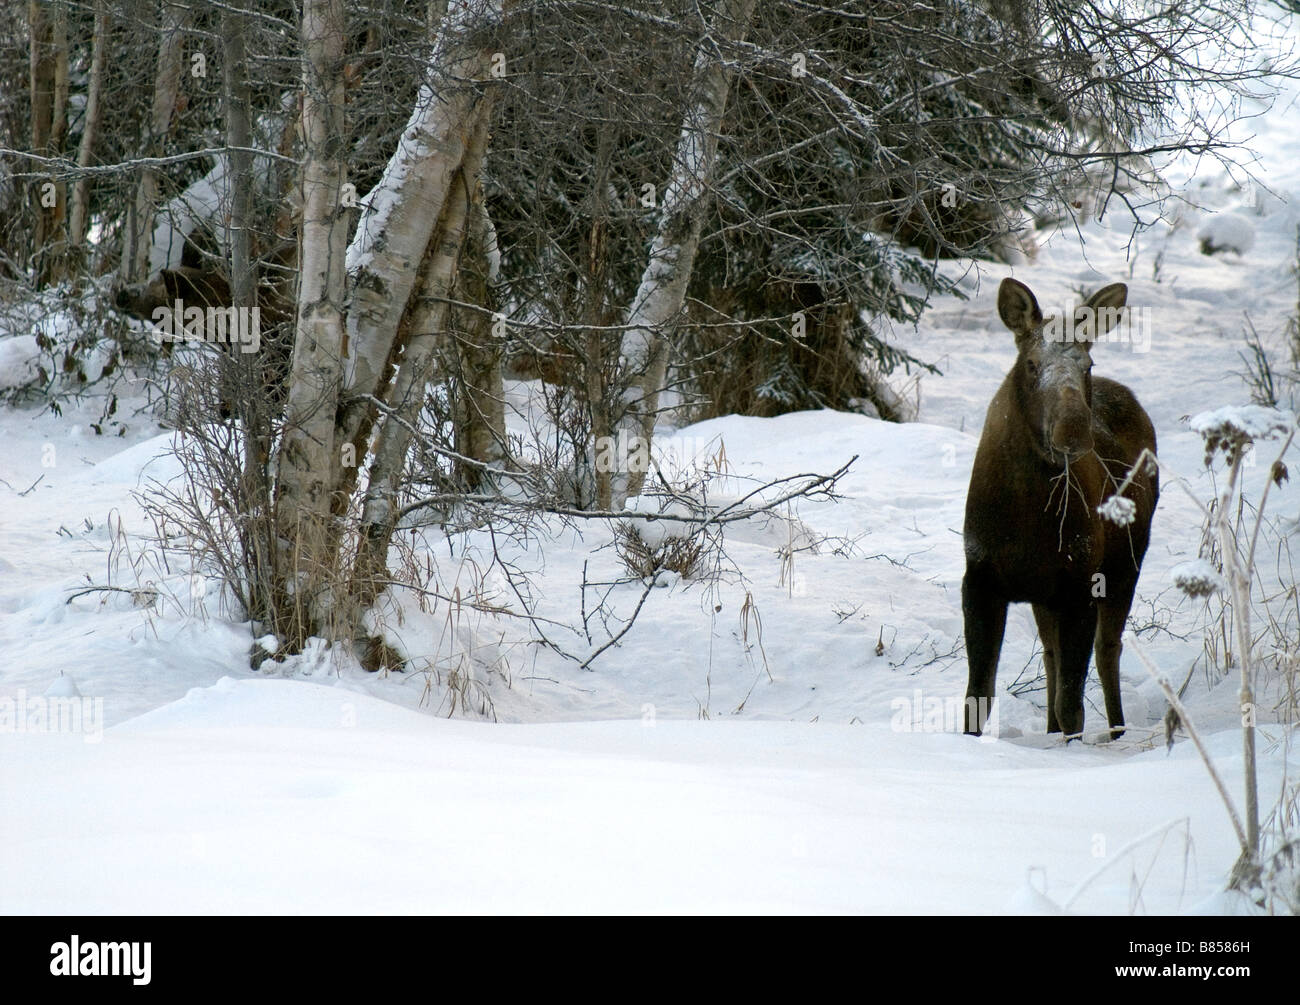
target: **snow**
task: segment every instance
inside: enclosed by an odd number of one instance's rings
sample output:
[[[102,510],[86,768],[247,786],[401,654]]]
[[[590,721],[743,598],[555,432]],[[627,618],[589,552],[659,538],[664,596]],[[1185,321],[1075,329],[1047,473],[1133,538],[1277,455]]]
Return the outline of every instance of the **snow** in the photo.
[[[54,680],[44,692],[44,697],[82,697],[72,678],[62,675]]]
[[[167,203],[157,215],[150,253],[150,276],[155,275],[163,269],[180,267],[186,238],[201,225],[212,226],[213,234],[219,242],[225,239],[224,228],[214,225],[227,210],[227,163],[225,157],[216,157],[214,165],[209,172]]]
[[[1238,853],[1232,828],[1196,750],[1181,738],[1165,753],[1163,696],[1133,651],[1136,645],[1170,681],[1188,681],[1182,698],[1239,805],[1242,762],[1236,673],[1205,670],[1202,628],[1221,600],[1181,592],[1218,574],[1200,556],[1202,515],[1176,481],[1205,503],[1215,497],[1223,469],[1205,468],[1202,431],[1228,426],[1256,439],[1291,418],[1250,407],[1240,356],[1243,311],[1261,332],[1280,331],[1295,309],[1295,192],[1300,192],[1300,109],[1280,101],[1256,145],[1268,199],[1201,165],[1172,168],[1174,190],[1201,212],[1249,216],[1255,241],[1238,255],[1202,256],[1191,210],[1181,209],[1134,240],[1114,209],[1080,229],[1037,233],[1038,258],[1013,269],[983,266],[961,281],[971,300],[943,299],[898,341],[945,372],[919,379],[920,422],[902,425],[817,410],[767,419],[727,416],[675,431],[654,446],[668,476],[702,486],[701,506],[724,508],[767,480],[835,470],[856,456],[834,499],[807,500],[723,528],[726,562],[715,582],[664,576],[629,633],[588,668],[529,641],[531,625],[470,606],[472,597],[516,610],[518,585],[555,643],[582,659],[610,637],[598,616],[580,626],[598,587],[625,618],[646,592],[619,564],[607,522],[538,521],[526,537],[410,535],[416,558],[456,606],[393,588],[375,606],[369,626],[410,659],[407,673],[365,674],[351,655],[322,647],[250,670],[249,649],[275,650],[275,640],[242,622],[211,574],[160,548],[135,492],[179,476],[171,439],[124,390],[125,437],[93,436],[102,401],[66,400],[61,417],[31,407],[0,410],[0,908],[9,913],[846,912],[935,913],[1239,913],[1255,909],[1222,889]],[[1014,338],[997,322],[996,285],[1010,271],[1034,288],[1045,314],[1067,315],[1083,291],[1126,281],[1132,308],[1150,312],[1146,339],[1097,344],[1094,371],[1129,385],[1154,420],[1165,478],[1120,670],[1128,733],[1109,745],[1094,742],[1105,721],[1095,671],[1086,690],[1086,742],[1066,746],[1046,733],[1041,657],[1030,609],[1011,607],[998,677],[998,736],[975,740],[926,724],[965,693],[961,532],[967,483],[986,408],[1015,357]],[[1258,680],[1260,788],[1265,811],[1300,764],[1271,717],[1285,695],[1267,667]],[[1274,486],[1267,509],[1282,520],[1261,544],[1259,596],[1282,594],[1295,580],[1273,557],[1295,548],[1300,478]],[[0,321],[0,376],[30,364],[33,329]],[[512,435],[538,415],[535,386],[507,384]],[[55,702],[83,711],[81,731],[47,729]],[[1256,499],[1271,474],[1264,462],[1241,470],[1248,498]],[[660,499],[642,495],[632,509],[659,513]],[[530,578],[509,582],[494,554]]]
[[[651,496],[637,496],[625,500],[624,508],[628,513],[654,516],[655,519],[633,519],[626,522],[651,550],[659,549],[667,538],[687,539],[698,524],[692,523],[689,519],[693,514],[690,508],[679,500],[662,499]],[[688,519],[672,519],[676,517]]]
[[[1122,496],[1115,495],[1106,499],[1098,508],[1098,512],[1106,519],[1120,526],[1126,526],[1134,522],[1136,514],[1136,505],[1132,500]]]
[[[1197,232],[1197,238],[1202,244],[1202,249],[1205,254],[1212,254],[1223,251],[1232,251],[1242,256],[1253,247],[1255,240],[1255,226],[1247,217],[1238,213],[1221,213],[1208,218]]]
[[[58,393],[78,392],[99,379],[118,348],[113,340],[87,338],[85,318],[98,312],[106,288],[102,279],[73,290],[66,284],[47,288],[29,299],[0,300],[0,401],[28,393],[30,399],[51,388]]]
[[[23,387],[37,379],[40,362],[40,350],[35,335],[16,335],[0,341],[0,391]]]
[[[104,741],[86,745],[78,735],[0,732],[0,787],[8,805],[26,808],[0,820],[0,901],[8,911],[282,911],[1019,912],[1072,902],[1071,911],[1127,912],[1131,861],[1095,851],[1120,848],[1153,828],[1186,818],[1195,846],[1190,880],[1180,844],[1144,851],[1144,912],[1229,908],[1215,897],[1235,856],[1233,835],[1202,765],[1181,743],[1166,757],[1156,731],[1163,706],[1139,665],[1125,664],[1123,687],[1131,735],[1118,743],[1066,751],[1046,737],[1039,699],[1002,693],[1002,739],[981,743],[947,732],[891,729],[894,701],[960,696],[966,675],[959,647],[960,519],[975,438],[951,428],[808,411],[770,420],[724,417],[678,433],[686,443],[725,443],[731,489],[861,458],[844,481],[842,502],[802,506],[796,519],[817,534],[867,535],[852,553],[800,552],[783,584],[775,552],[792,532],[750,520],[728,530],[728,553],[752,578],[718,587],[721,613],[701,612],[702,588],[681,580],[654,592],[637,628],[590,672],[498,642],[518,630],[496,618],[421,611],[403,597],[380,606],[388,637],[426,671],[372,676],[318,648],[256,674],[246,668],[250,636],[205,595],[191,609],[189,580],[154,561],[129,493],[143,477],[168,478],[167,433],[130,445],[58,438],[60,460],[31,496],[7,498],[0,550],[15,566],[0,575],[0,695],[39,694],[60,679],[103,703]],[[604,579],[607,538],[589,530],[583,540],[558,532],[545,537],[542,615],[569,619],[583,562]],[[60,428],[11,411],[0,477],[25,487],[35,476],[40,444]],[[1227,777],[1240,775],[1240,744],[1228,718],[1234,687],[1189,693]],[[498,723],[451,718],[447,673],[454,665],[490,697]],[[1195,542],[1166,512],[1144,575],[1143,594],[1168,581],[1169,556]],[[65,599],[126,550],[112,584],[154,583],[160,601],[143,608],[121,593]],[[1005,686],[1033,653],[1032,619],[1013,608],[1000,680]],[[742,645],[738,612],[748,591],[761,614],[767,665]],[[1277,791],[1281,747],[1261,740],[1265,792]],[[1166,461],[1194,461],[1200,440],[1188,432],[1171,436]],[[1160,642],[1151,655],[1171,671],[1192,649]],[[104,517],[115,509],[125,522],[125,550]],[[467,560],[456,586],[473,590]],[[472,701],[460,717],[488,716]],[[1039,900],[1024,892],[1030,869]]]
[[[592,912],[902,912],[1023,911],[1026,869],[1033,868],[1041,897],[1087,910],[1125,910],[1134,851],[1113,857],[1114,870],[1077,889],[1104,863],[1092,850],[1133,833],[1133,807],[1163,826],[1186,819],[1196,836],[1195,864],[1231,854],[1231,836],[1197,759],[1154,752],[1121,759],[1093,749],[1068,758],[1006,743],[983,745],[950,735],[913,735],[905,745],[884,727],[765,722],[637,721],[496,726],[432,718],[335,684],[226,678],[108,731],[97,747],[65,736],[0,736],[0,763],[6,795],[29,812],[5,815],[0,827],[0,884],[8,911],[191,913],[366,911],[380,905],[391,913]],[[1138,847],[1150,866],[1147,909],[1172,911],[1213,895],[1213,882],[1195,881],[1181,899],[1169,892],[1185,867],[1183,847]]]
[[[486,218],[486,234],[484,244],[484,254],[488,264],[487,280],[490,285],[495,285],[499,282],[502,257],[498,241],[498,234],[490,218]]]
[[[1216,440],[1228,437],[1246,440],[1273,439],[1287,434],[1296,427],[1295,416],[1287,411],[1255,405],[1225,406],[1198,413],[1189,421],[1189,429],[1207,438]]]

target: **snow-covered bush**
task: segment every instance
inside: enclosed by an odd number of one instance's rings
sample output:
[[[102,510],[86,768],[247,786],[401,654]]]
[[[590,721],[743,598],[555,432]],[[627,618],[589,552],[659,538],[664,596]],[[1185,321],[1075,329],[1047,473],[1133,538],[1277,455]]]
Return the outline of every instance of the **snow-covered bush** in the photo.
[[[1232,251],[1242,256],[1252,248],[1255,240],[1255,225],[1246,217],[1236,213],[1221,213],[1208,218],[1197,232],[1197,237],[1203,254],[1210,255],[1226,251]]]
[[[125,361],[148,364],[157,357],[150,347],[142,347],[118,316],[108,309],[104,290],[94,282],[73,287],[65,283],[36,292],[18,283],[0,297],[0,403],[45,402],[58,413],[61,401],[70,397],[95,396],[103,400],[101,420],[93,425],[97,433],[105,433],[110,425],[120,434],[115,386]]]
[[[691,520],[692,510],[680,500],[643,495],[629,498],[624,506],[628,512],[638,514],[639,518],[623,520],[615,526],[615,545],[618,556],[630,574],[643,580],[654,579],[662,572],[674,573],[684,579],[694,579],[700,572],[709,549],[709,541],[699,523]]]

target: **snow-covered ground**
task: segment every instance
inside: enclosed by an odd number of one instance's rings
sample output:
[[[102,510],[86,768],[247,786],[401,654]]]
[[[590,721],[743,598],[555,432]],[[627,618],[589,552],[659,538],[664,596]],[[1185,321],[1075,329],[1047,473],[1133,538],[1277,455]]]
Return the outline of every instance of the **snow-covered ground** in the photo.
[[[412,661],[406,674],[368,675],[349,659],[320,652],[248,669],[249,626],[231,622],[216,583],[161,557],[133,491],[178,475],[167,432],[138,415],[122,439],[94,435],[99,403],[65,404],[63,417],[7,408],[0,419],[0,910],[11,912],[837,911],[841,912],[1234,911],[1241,905],[1219,893],[1237,853],[1232,827],[1191,744],[1164,749],[1163,698],[1131,651],[1121,669],[1129,732],[1118,743],[1063,746],[1046,735],[1036,636],[1029,608],[1012,608],[999,673],[1001,739],[977,741],[944,729],[933,704],[963,695],[966,677],[960,606],[963,498],[986,406],[1014,357],[1014,341],[995,315],[997,282],[1012,273],[1054,314],[1107,282],[1126,281],[1138,326],[1131,342],[1097,347],[1096,371],[1130,385],[1154,420],[1167,476],[1132,617],[1149,659],[1180,684],[1202,648],[1203,606],[1172,589],[1171,569],[1197,556],[1201,516],[1171,473],[1206,501],[1215,486],[1187,417],[1204,409],[1249,401],[1240,355],[1245,311],[1267,341],[1296,310],[1296,224],[1300,217],[1300,111],[1284,101],[1258,125],[1256,175],[1272,189],[1240,188],[1210,164],[1178,166],[1170,220],[1131,239],[1121,207],[1075,231],[1040,234],[1037,260],[1014,269],[986,266],[968,276],[969,301],[942,301],[901,342],[945,371],[920,381],[921,423],[902,426],[831,412],[710,420],[677,434],[684,452],[727,455],[712,491],[726,496],[767,478],[835,470],[856,454],[837,501],[800,502],[782,517],[729,526],[725,548],[733,570],[709,586],[678,580],[652,592],[633,631],[588,669],[535,645],[517,620],[400,599],[388,606],[383,628]],[[609,637],[593,622],[591,644],[575,629],[595,583],[620,574],[608,527],[553,524],[504,554],[529,575],[554,642],[582,656]],[[1195,671],[1184,697],[1239,802],[1241,762],[1235,678]],[[445,586],[509,601],[484,534],[454,544],[427,540]],[[82,731],[40,732],[30,720],[47,693],[84,699]],[[1263,803],[1277,799],[1286,759],[1281,727],[1266,725],[1260,742]],[[1300,478],[1269,497],[1295,550]],[[0,332],[0,360],[24,366],[27,332]],[[1202,255],[1199,234],[1230,235],[1242,250]],[[610,601],[626,617],[642,596],[637,584],[616,587]],[[1088,684],[1087,732],[1104,724],[1095,676]],[[1246,472],[1248,497],[1259,497],[1270,455]],[[1274,539],[1262,572],[1295,585],[1276,565]],[[822,540],[784,563],[778,548]],[[512,386],[523,412],[529,388]]]
[[[1186,909],[1214,893],[1234,844],[1204,771],[1190,747],[1123,755],[1095,749],[1045,750],[1003,741],[985,744],[950,734],[897,734],[886,723],[654,720],[492,726],[417,714],[339,684],[255,679],[229,677],[109,730],[98,745],[70,736],[4,737],[6,818],[0,833],[0,880],[6,911],[193,913],[292,912],[954,912],[1043,909],[1077,894],[1074,910],[1124,912],[1131,906],[1133,874],[1146,878],[1139,904],[1147,911]],[[1235,738],[1218,734],[1215,751],[1230,765]]]

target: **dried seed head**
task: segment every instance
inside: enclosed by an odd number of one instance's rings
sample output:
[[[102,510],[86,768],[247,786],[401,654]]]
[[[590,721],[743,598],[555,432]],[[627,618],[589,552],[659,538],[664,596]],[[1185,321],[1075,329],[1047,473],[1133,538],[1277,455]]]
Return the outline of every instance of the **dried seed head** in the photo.
[[[1195,597],[1207,597],[1223,587],[1222,579],[1219,573],[1210,562],[1204,559],[1195,560],[1175,566],[1171,573],[1175,586],[1188,596]]]
[[[1120,526],[1127,526],[1134,522],[1136,515],[1136,504],[1131,500],[1119,495],[1114,495],[1105,500],[1097,509],[1099,514],[1104,518]]]

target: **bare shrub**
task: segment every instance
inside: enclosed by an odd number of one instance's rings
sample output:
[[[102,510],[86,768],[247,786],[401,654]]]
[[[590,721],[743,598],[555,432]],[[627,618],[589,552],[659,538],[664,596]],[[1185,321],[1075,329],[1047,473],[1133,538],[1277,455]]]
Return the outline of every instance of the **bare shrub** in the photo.
[[[1242,376],[1250,389],[1253,402],[1266,407],[1282,407],[1300,410],[1300,225],[1296,231],[1296,249],[1291,271],[1297,283],[1297,303],[1295,313],[1288,318],[1281,331],[1270,335],[1261,335],[1248,315],[1245,320],[1244,340],[1246,345],[1245,351],[1239,354],[1246,368]]]
[[[1283,727],[1280,741],[1289,747],[1294,737],[1294,696],[1293,643],[1283,640],[1292,622],[1290,610],[1295,603],[1295,578],[1279,569],[1282,592],[1271,595],[1261,590],[1258,547],[1270,530],[1264,518],[1270,492],[1288,476],[1283,461],[1297,435],[1294,415],[1271,408],[1250,406],[1202,412],[1191,419],[1191,428],[1203,437],[1207,468],[1221,455],[1228,470],[1212,504],[1202,503],[1181,480],[1174,480],[1200,508],[1204,517],[1202,557],[1174,568],[1175,582],[1187,595],[1201,598],[1219,592],[1223,607],[1206,628],[1206,655],[1216,652],[1216,643],[1207,640],[1217,632],[1225,647],[1224,663],[1235,662],[1239,673],[1244,775],[1244,812],[1239,812],[1169,677],[1159,673],[1142,650],[1134,645],[1136,652],[1169,701],[1168,729],[1186,729],[1215,783],[1242,848],[1229,879],[1229,887],[1247,895],[1261,908],[1276,909],[1280,889],[1286,903],[1292,856],[1287,828],[1300,787],[1284,776],[1281,796],[1261,825],[1256,753],[1260,699],[1280,684],[1282,699],[1274,708]],[[1282,440],[1257,503],[1248,509],[1242,473],[1260,442]],[[1265,620],[1280,643],[1269,652],[1268,632],[1256,636],[1251,624],[1259,604],[1265,609]],[[1218,548],[1214,563],[1206,557],[1205,543],[1214,541]],[[1289,553],[1285,535],[1272,531],[1282,541],[1278,554]],[[1145,453],[1136,464],[1160,463]],[[1235,660],[1229,655],[1235,643]]]
[[[665,533],[656,543],[649,543],[635,524],[621,523],[615,527],[615,544],[618,557],[630,574],[641,579],[653,579],[661,570],[676,573],[684,579],[693,579],[700,573],[706,550],[706,543],[701,536],[693,533],[686,536]]]

